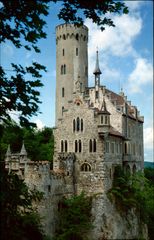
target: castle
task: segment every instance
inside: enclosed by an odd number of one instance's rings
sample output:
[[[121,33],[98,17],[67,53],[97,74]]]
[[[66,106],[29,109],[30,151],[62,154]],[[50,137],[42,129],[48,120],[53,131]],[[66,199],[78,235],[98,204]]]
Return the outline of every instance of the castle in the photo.
[[[83,190],[88,193],[99,192],[103,192],[108,185],[112,182],[114,168],[117,164],[123,166],[125,170],[132,173],[143,168],[143,117],[141,117],[136,107],[131,105],[122,91],[118,95],[100,84],[101,72],[99,64],[98,50],[96,53],[96,64],[94,67],[94,77],[95,83],[94,87],[88,87],[88,56],[87,52],[88,38],[88,30],[86,26],[78,28],[71,25],[64,24],[56,27],[57,58],[56,71],[57,76],[56,101],[56,127],[54,131],[55,143],[54,166],[54,170],[61,169],[68,175],[72,174],[73,170],[76,176],[76,189],[77,193]],[[69,157],[71,153],[73,158]]]
[[[39,207],[40,213],[45,216],[44,225],[47,233],[53,237],[58,220],[56,214],[59,199],[63,196],[68,196],[74,194],[78,194],[82,191],[89,195],[98,194],[97,198],[93,202],[93,206],[92,211],[94,228],[90,234],[90,239],[96,240],[103,239],[131,239],[139,236],[140,230],[140,222],[132,210],[129,214],[128,219],[123,218],[109,201],[106,195],[107,190],[112,186],[113,177],[115,166],[119,165],[132,174],[139,170],[143,170],[144,155],[143,150],[143,118],[138,111],[136,106],[131,105],[122,91],[118,94],[108,89],[100,84],[101,72],[99,65],[99,61],[98,50],[96,53],[96,64],[94,67],[94,77],[95,83],[93,87],[88,87],[88,28],[85,26],[78,27],[71,24],[63,24],[56,27],[56,122],[56,126],[54,129],[54,138],[55,142],[54,151],[53,169],[51,170],[48,162],[33,162],[28,159],[26,150],[23,144],[20,154],[16,155],[12,155],[9,148],[6,155],[6,168],[10,171],[15,171],[23,178],[30,188],[36,188],[45,193],[45,198]]]

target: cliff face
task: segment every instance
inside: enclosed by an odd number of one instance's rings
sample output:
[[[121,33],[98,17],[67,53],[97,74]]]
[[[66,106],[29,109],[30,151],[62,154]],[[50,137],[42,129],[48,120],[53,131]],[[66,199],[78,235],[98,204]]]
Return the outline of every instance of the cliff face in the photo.
[[[148,235],[147,228],[145,224],[141,223],[139,218],[133,209],[130,209],[127,214],[125,213],[119,212],[115,207],[115,205],[110,202],[106,195],[102,194],[101,195],[97,195],[93,200],[92,215],[92,219],[94,228],[90,234],[89,235],[89,239],[105,240],[114,239],[140,239],[140,238],[144,239],[148,239]]]
[[[98,193],[93,196],[92,209],[91,211],[92,215],[92,219],[93,229],[88,234],[89,240],[97,240],[126,239],[148,239],[148,234],[146,225],[141,222],[139,217],[134,209],[129,209],[127,213],[122,212],[117,210],[114,204],[110,202],[105,192],[103,193]],[[58,216],[58,204],[60,200],[64,197],[68,197],[74,193],[74,188],[72,180],[71,182],[71,177],[65,176],[61,173],[54,173],[50,171],[41,171],[36,172],[29,169],[26,176],[25,180],[31,189],[34,186],[44,193],[44,199],[37,207],[42,217],[45,231],[49,236],[53,237],[59,221]]]

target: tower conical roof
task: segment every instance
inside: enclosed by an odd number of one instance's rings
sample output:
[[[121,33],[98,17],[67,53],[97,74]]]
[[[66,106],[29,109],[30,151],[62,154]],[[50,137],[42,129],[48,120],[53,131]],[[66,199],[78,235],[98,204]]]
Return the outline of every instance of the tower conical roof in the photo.
[[[96,52],[96,63],[94,72],[93,72],[95,75],[100,74],[102,73],[99,67],[99,63],[98,54],[98,49]]]
[[[22,147],[20,153],[20,155],[27,155],[27,152],[25,148],[24,141],[23,142]]]

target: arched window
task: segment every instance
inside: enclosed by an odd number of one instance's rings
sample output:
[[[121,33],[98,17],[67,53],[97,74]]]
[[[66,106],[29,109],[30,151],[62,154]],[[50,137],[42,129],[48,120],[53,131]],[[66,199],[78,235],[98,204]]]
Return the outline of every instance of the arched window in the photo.
[[[81,171],[86,172],[92,171],[91,170],[91,166],[87,163],[83,163],[81,166]]]
[[[63,69],[64,67],[64,71],[63,71],[65,75],[66,73],[66,65],[64,63]]]
[[[64,88],[62,88],[62,97],[64,97],[65,91],[64,93]]]
[[[80,120],[78,116],[76,121],[77,125],[76,130],[79,131],[80,129]]]
[[[75,118],[73,121],[73,132],[75,132]]]
[[[61,65],[61,74],[65,73],[64,72],[63,65]]]
[[[79,152],[82,152],[82,144],[80,139],[79,142]]]
[[[94,139],[93,142],[93,152],[96,152],[96,139]]]
[[[79,151],[78,150],[78,143],[76,139],[75,141],[75,152]]]
[[[81,119],[81,131],[83,131],[83,119]]]
[[[65,152],[67,152],[67,140],[65,140]]]
[[[76,40],[79,40],[79,34],[76,34]]]
[[[76,48],[76,56],[78,56],[78,48]]]
[[[63,35],[63,39],[66,40],[66,37],[64,33]]]
[[[64,147],[63,140],[61,140],[61,152],[65,151],[64,150]]]
[[[90,138],[89,145],[89,152],[92,152],[92,140]]]

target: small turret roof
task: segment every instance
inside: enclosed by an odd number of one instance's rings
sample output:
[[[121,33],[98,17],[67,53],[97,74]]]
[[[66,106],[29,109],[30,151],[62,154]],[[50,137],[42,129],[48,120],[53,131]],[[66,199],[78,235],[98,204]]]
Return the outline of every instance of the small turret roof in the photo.
[[[99,67],[99,62],[98,53],[98,49],[96,52],[96,62],[95,69],[93,73],[93,74],[98,75],[96,74],[101,74],[102,73]]]
[[[23,142],[22,147],[20,153],[20,155],[27,155],[27,152],[25,148],[24,141]]]
[[[100,114],[105,114],[110,115],[110,112],[107,111],[106,104],[105,100],[103,99],[101,110],[97,113]]]
[[[9,144],[7,149],[6,156],[10,156],[11,155],[10,144]]]

